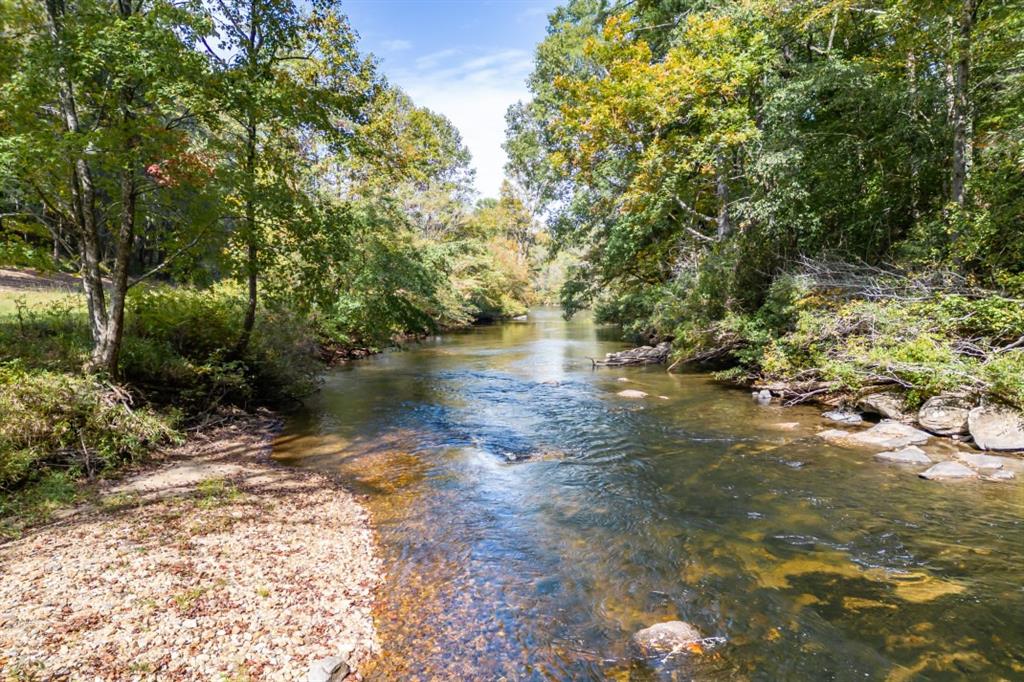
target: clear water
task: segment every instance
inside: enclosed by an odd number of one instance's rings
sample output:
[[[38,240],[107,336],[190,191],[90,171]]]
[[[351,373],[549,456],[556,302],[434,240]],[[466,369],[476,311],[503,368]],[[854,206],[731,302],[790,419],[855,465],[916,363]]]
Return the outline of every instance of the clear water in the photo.
[[[322,390],[291,422],[276,446],[276,456],[292,464],[340,473],[363,495],[375,521],[388,574],[376,614],[385,653],[368,674],[371,679],[579,680],[584,679],[817,680],[1024,679],[1024,484],[944,483],[922,481],[905,469],[873,462],[870,453],[834,448],[813,436],[823,423],[816,409],[756,405],[747,393],[722,387],[703,374],[666,374],[663,368],[592,369],[590,359],[624,346],[584,318],[566,322],[554,311],[535,311],[529,321],[474,330],[398,353],[387,353],[330,373]],[[641,661],[629,645],[638,628],[669,619],[685,619],[721,642],[698,654]],[[626,399],[615,394],[625,388],[644,390],[648,399]]]

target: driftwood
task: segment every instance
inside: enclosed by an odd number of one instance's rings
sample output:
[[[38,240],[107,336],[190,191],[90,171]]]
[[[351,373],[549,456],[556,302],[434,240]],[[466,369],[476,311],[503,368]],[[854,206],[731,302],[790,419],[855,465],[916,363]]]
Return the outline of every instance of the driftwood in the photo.
[[[597,360],[590,358],[594,367],[601,366],[621,366],[630,365],[661,364],[667,361],[671,348],[670,342],[661,342],[656,347],[644,346],[624,351],[613,353],[608,353],[603,360]]]

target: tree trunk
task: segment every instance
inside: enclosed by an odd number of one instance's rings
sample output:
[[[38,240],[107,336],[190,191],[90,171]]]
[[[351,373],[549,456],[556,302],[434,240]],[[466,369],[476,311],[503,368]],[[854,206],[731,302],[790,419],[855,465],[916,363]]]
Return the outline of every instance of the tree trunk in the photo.
[[[969,93],[970,79],[970,56],[973,30],[980,0],[963,0],[962,11],[956,27],[955,44],[955,60],[952,76],[951,108],[953,136],[953,150],[950,183],[950,201],[962,209],[966,202],[966,185],[970,171],[973,153],[973,115]]]
[[[135,232],[135,220],[137,197],[137,190],[134,172],[129,168],[122,171],[121,186],[121,197],[122,209],[115,244],[116,251],[110,291],[110,308],[107,323],[103,333],[101,342],[95,347],[91,361],[93,368],[104,371],[113,378],[118,378],[119,372],[118,364],[124,329],[124,314],[125,302],[128,286],[128,273]]]
[[[255,176],[257,131],[255,124],[250,116],[247,132],[246,180],[245,225],[246,247],[247,251],[246,270],[248,290],[247,306],[240,336],[234,352],[237,357],[244,355],[250,341],[255,322],[258,299],[258,255],[255,207]]]
[[[723,242],[732,234],[732,226],[728,208],[730,194],[728,184],[728,167],[725,154],[720,152],[717,157],[716,166],[716,197],[718,201],[717,228],[717,241]]]
[[[107,325],[107,313],[100,264],[100,241],[95,209],[96,195],[90,164],[79,154],[71,163],[72,203],[81,252],[80,272],[84,291],[86,295],[91,337],[95,346],[99,344]],[[78,136],[81,132],[73,84],[62,59],[58,66],[58,91],[60,108],[66,132]],[[59,55],[64,52],[62,33],[65,8],[62,0],[46,0],[46,6],[50,35],[55,51]]]

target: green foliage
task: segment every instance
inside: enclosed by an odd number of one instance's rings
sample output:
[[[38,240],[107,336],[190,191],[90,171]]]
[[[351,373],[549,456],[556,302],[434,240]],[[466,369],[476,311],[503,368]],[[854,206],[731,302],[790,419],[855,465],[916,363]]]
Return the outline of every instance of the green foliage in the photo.
[[[91,474],[100,472],[124,460],[138,457],[153,445],[174,436],[174,421],[145,407],[133,407],[122,392],[92,377],[77,377],[60,372],[26,369],[21,363],[8,362],[0,365],[0,489],[9,490],[43,474],[51,467],[69,467]]]

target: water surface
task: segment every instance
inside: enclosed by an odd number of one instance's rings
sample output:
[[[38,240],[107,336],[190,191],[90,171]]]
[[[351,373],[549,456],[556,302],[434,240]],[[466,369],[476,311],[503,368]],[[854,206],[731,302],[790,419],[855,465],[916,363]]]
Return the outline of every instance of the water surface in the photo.
[[[925,482],[904,469],[873,462],[869,452],[835,449],[813,436],[823,425],[816,409],[757,405],[744,393],[720,386],[704,374],[666,374],[663,368],[592,369],[590,359],[625,346],[584,318],[566,322],[554,311],[535,311],[528,322],[488,327],[369,359],[329,374],[322,391],[291,422],[276,447],[276,456],[295,465],[340,472],[366,500],[376,525],[388,574],[376,615],[385,653],[368,676],[377,680],[448,679],[567,680],[592,679],[809,680],[1024,679],[1024,485]],[[686,619],[709,637],[704,655],[638,661],[628,644],[635,630],[666,619]],[[626,387],[646,391],[648,399],[625,399],[615,394]]]

